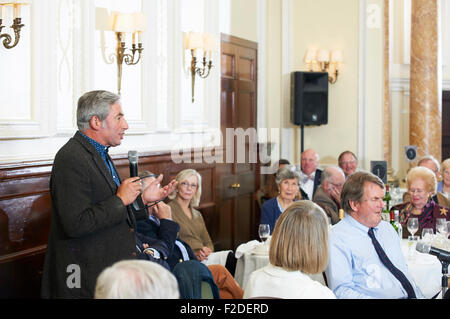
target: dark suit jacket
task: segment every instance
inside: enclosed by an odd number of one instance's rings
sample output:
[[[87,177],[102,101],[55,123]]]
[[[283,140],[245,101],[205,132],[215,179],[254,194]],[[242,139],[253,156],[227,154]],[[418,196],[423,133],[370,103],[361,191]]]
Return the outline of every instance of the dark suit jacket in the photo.
[[[78,131],[57,153],[54,161],[50,181],[50,187],[52,210],[51,227],[45,259],[41,293],[43,298],[93,298],[96,280],[101,271],[119,260],[136,258],[136,239],[134,230],[136,226],[135,216],[129,207],[125,207],[120,198],[115,195],[118,188],[100,155],[96,150]],[[142,213],[141,218],[146,215]]]
[[[281,214],[282,213],[279,208],[277,200],[277,197],[273,197],[273,198],[267,201],[262,205],[261,218],[260,224],[269,224],[270,228],[270,234],[272,234],[277,220]]]
[[[166,244],[162,241],[155,239],[153,239],[136,232],[136,245],[138,249],[137,252],[137,259],[147,260],[153,262],[155,262],[166,268],[167,270],[171,271],[170,267],[164,257],[168,255],[168,248]],[[149,247],[155,249],[160,253],[160,257],[156,258],[151,255],[144,253],[145,248],[142,246],[147,243]]]
[[[172,271],[178,263],[183,261],[182,253],[178,246],[175,244],[175,240],[179,241],[183,244],[186,249],[189,256],[190,260],[198,260],[194,252],[190,246],[179,238],[177,237],[180,227],[177,223],[171,220],[165,219],[160,219],[160,226],[152,220],[147,218],[148,219],[139,220],[137,223],[137,229],[138,233],[145,235],[147,237],[163,241],[168,248],[168,254],[163,258],[167,261]]]
[[[318,169],[316,169],[314,181],[313,193],[313,197],[318,187],[321,183],[321,178],[322,170]]]

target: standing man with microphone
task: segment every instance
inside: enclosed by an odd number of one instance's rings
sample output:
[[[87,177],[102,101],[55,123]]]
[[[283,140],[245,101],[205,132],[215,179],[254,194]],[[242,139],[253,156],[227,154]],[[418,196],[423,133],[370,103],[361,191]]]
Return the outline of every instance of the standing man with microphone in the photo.
[[[138,198],[145,204],[163,199],[175,189],[177,183],[173,181],[163,188],[159,188],[159,184],[162,180],[162,174],[150,184],[142,194],[138,177],[131,177],[122,181],[108,153],[108,148],[120,145],[128,126],[123,113],[119,95],[105,91],[92,91],[85,94],[78,100],[77,115],[78,132],[59,150],[55,157],[50,180],[50,189],[52,208],[51,229],[46,252],[41,293],[43,298],[93,298],[96,280],[101,271],[119,260],[136,258],[136,241],[135,236],[136,218],[149,218],[143,213],[135,213],[130,205]]]

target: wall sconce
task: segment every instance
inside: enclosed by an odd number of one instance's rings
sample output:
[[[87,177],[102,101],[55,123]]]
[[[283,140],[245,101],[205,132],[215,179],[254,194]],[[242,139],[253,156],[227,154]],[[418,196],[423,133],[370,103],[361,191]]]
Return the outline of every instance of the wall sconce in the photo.
[[[121,94],[122,67],[124,62],[127,65],[134,65],[138,64],[141,58],[142,52],[144,50],[142,42],[142,34],[146,29],[146,23],[147,23],[145,15],[141,13],[121,13],[113,12],[110,16],[105,8],[96,8],[96,28],[105,31],[115,31],[117,42],[115,57],[117,65],[118,74],[117,78],[118,94]],[[125,38],[127,32],[132,34],[132,40],[131,49],[126,48]],[[126,52],[126,50],[130,50],[131,54]],[[136,44],[136,34],[138,39]]]
[[[29,4],[29,1],[20,1],[22,2],[14,1],[0,2],[0,42],[3,37],[3,44],[6,49],[10,49],[15,47],[19,42],[20,38],[20,34],[21,28],[25,25],[21,23],[22,18],[20,17],[21,7]],[[12,44],[12,36],[6,33],[2,33],[2,29],[6,26],[3,25],[3,20],[6,15],[7,6],[11,6],[13,9],[13,23],[11,27],[14,31],[14,41]]]
[[[212,60],[212,52],[217,51],[218,43],[218,39],[213,35],[209,33],[189,32],[184,39],[184,48],[191,51],[191,63],[190,67],[192,86],[192,104],[194,101],[194,96],[195,78],[196,74],[201,78],[206,78],[209,76],[211,68],[213,67]],[[197,61],[196,50],[203,50],[203,57],[200,63],[200,66],[197,66]]]
[[[339,50],[335,50],[331,51],[323,49],[319,50],[312,49],[308,49],[305,54],[304,61],[306,63],[308,71],[312,72],[315,71],[327,72],[329,75],[328,77],[329,83],[333,84],[336,83],[339,73],[340,64],[343,60],[342,52]]]

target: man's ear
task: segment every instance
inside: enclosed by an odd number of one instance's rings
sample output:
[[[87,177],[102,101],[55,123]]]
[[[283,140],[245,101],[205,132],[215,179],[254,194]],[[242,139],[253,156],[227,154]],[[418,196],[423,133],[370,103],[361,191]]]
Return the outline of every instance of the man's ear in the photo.
[[[92,129],[97,131],[101,129],[102,127],[102,121],[98,118],[99,117],[95,115],[93,116],[92,116],[89,122]]]
[[[357,212],[360,204],[358,201],[355,201],[349,200],[349,204],[352,210],[352,211]]]

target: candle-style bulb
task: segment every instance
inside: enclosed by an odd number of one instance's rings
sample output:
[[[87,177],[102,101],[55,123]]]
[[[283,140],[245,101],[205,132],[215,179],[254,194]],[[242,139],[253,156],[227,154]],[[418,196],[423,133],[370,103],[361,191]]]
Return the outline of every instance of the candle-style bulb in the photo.
[[[20,9],[21,5],[19,4],[15,4],[14,7],[14,19],[19,18],[20,18]]]

